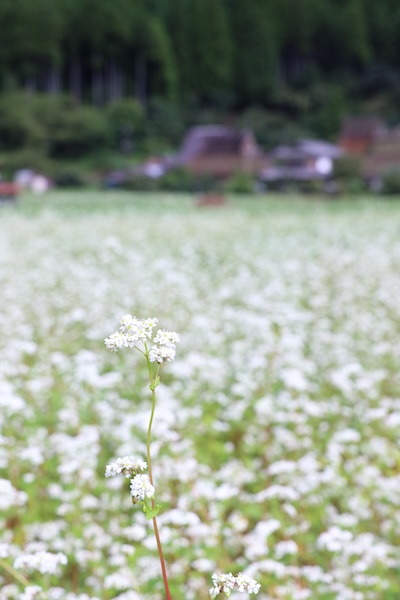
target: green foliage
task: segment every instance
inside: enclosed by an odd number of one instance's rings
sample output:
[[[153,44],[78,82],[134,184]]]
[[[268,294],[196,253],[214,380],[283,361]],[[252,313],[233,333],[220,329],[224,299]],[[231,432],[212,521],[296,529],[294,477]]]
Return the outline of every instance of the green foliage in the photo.
[[[279,18],[279,13],[274,14],[268,8],[268,4],[260,0],[252,0],[252,2],[243,2],[239,0],[232,0],[230,11],[231,29],[234,41],[234,83],[236,96],[241,104],[260,103],[265,104],[269,99],[275,84],[277,61],[276,23],[274,21]]]
[[[194,177],[194,185],[193,192],[200,194],[205,194],[209,193],[220,192],[222,187],[222,182],[214,177],[213,175],[209,174],[205,174]]]
[[[29,95],[19,92],[4,95],[0,100],[0,138],[3,149],[19,150],[24,149],[31,149],[53,158],[79,157],[109,144],[110,138],[108,123],[98,109],[89,106],[73,107],[67,98],[38,95]]]
[[[3,0],[0,4],[0,26],[2,33],[2,41],[0,49],[0,64],[15,68],[26,75],[36,71],[42,66],[39,62],[46,60],[53,64],[61,60],[62,51],[61,47],[62,39],[66,34],[67,23],[62,1],[56,4],[47,0],[38,0],[33,3],[22,0]]]
[[[109,140],[109,133],[106,122],[97,109],[91,107],[85,106],[86,107],[74,108],[59,115],[57,120],[53,125],[54,127],[50,139],[50,155],[54,157],[79,157],[96,150],[97,148],[108,144]]]
[[[398,67],[400,12],[398,3],[388,0],[372,3],[367,0],[304,0],[298,3],[291,0],[253,0],[247,3],[240,0],[116,0],[60,0],[56,3],[51,0],[2,0],[0,7],[0,25],[2,33],[0,52],[0,88],[30,86],[35,90],[47,91],[51,90],[52,69],[56,69],[63,90],[71,91],[70,69],[78,63],[84,95],[89,96],[93,85],[93,72],[97,73],[105,89],[104,100],[113,96],[108,93],[111,85],[104,71],[110,60],[115,60],[121,70],[124,81],[119,93],[128,97],[133,91],[144,103],[149,97],[160,96],[170,101],[180,99],[226,107],[233,103],[237,106],[259,103],[267,106],[278,87],[295,85],[308,71],[341,78],[347,73],[358,79],[360,68],[373,62],[390,67]]]
[[[179,105],[168,101],[160,97],[155,97],[149,104],[148,110],[147,133],[150,137],[162,139],[166,141],[166,145],[171,145],[175,146],[179,145],[187,129],[188,123],[183,110]]]
[[[52,157],[79,157],[102,147],[143,153],[148,149],[168,149],[179,144],[188,125],[203,122],[221,122],[228,109],[233,119],[243,111],[247,121],[256,120],[256,134],[266,148],[307,131],[316,136],[334,138],[344,114],[365,108],[372,112],[383,112],[393,123],[399,119],[400,4],[394,0],[301,0],[134,0],[36,0],[3,0],[0,4],[0,27],[3,35],[0,50],[0,149],[16,151],[23,147],[33,148]],[[12,96],[12,90],[31,90],[29,102],[23,94]],[[261,112],[253,119],[247,114],[252,106]],[[103,113],[86,109],[93,102]],[[50,98],[37,100],[37,93]],[[65,98],[73,98],[75,107]]]
[[[337,193],[360,194],[366,190],[366,183],[363,177],[362,168],[362,162],[358,157],[347,155],[335,160],[333,178],[337,184]]]
[[[219,103],[223,98],[223,93],[229,91],[232,75],[232,45],[225,6],[222,0],[192,0],[192,9],[194,13],[194,37],[192,41],[194,48],[194,62],[197,78],[196,84],[201,98]]]
[[[346,104],[342,88],[337,85],[331,85],[321,84],[313,87],[310,97],[310,107],[306,114],[305,119],[311,130],[315,131],[317,136],[326,139],[334,139],[337,135],[346,113]]]
[[[52,167],[51,162],[44,153],[33,148],[23,148],[23,149],[11,152],[9,151],[0,155],[0,172],[5,179],[11,179],[15,171],[28,168],[45,174],[50,175]]]
[[[288,87],[280,87],[275,93],[272,101],[274,109],[282,113],[286,116],[293,119],[297,119],[304,113],[309,110],[310,104],[309,98],[303,91],[299,91]]]
[[[183,168],[178,168],[170,171],[160,179],[160,188],[166,191],[177,192],[192,192],[195,187],[195,180],[191,173],[187,169]]]
[[[0,143],[2,148],[12,150],[18,149],[26,147],[44,150],[47,142],[46,129],[35,116],[36,98],[17,92],[4,95],[0,99]]]
[[[118,187],[121,189],[130,191],[153,192],[160,191],[161,188],[160,183],[160,179],[152,178],[142,175],[133,175],[122,182]]]
[[[81,188],[87,186],[88,182],[87,178],[83,173],[81,168],[68,165],[67,166],[61,165],[52,165],[49,170],[49,174],[57,188]]]
[[[398,2],[391,0],[387,0],[372,3],[364,0],[364,5],[368,4],[368,10],[364,10],[364,16],[366,20],[372,51],[376,61],[380,63],[394,66],[398,66],[398,54],[400,46],[400,42],[398,33],[400,25],[400,6]]]
[[[362,177],[362,165],[361,161],[358,157],[354,156],[347,155],[342,157],[335,160],[334,169],[334,178],[341,181],[347,181],[353,179]]]
[[[164,176],[157,178],[153,178],[142,175],[133,175],[125,179],[122,183],[118,184],[118,187],[125,190],[151,192],[159,191],[172,192],[199,193],[204,193],[220,191],[223,185],[211,175],[194,175],[184,168],[178,168],[168,171]]]
[[[240,194],[251,194],[255,192],[255,177],[243,172],[238,172],[229,179],[224,186],[226,191],[229,193]]]
[[[242,114],[239,122],[241,127],[248,128],[252,130],[258,143],[266,150],[270,150],[275,146],[281,144],[289,144],[295,142],[300,138],[309,136],[310,132],[303,126],[297,122],[297,120],[288,118],[276,111],[268,111],[258,106],[256,106],[249,109]]]
[[[354,58],[361,65],[367,64],[371,58],[372,54],[367,26],[366,15],[369,9],[370,3],[366,4],[365,0],[350,0],[346,8],[344,22],[346,27],[343,40],[349,56]]]
[[[382,177],[382,193],[385,195],[400,195],[400,169],[391,169],[384,173]]]
[[[148,20],[149,48],[147,52],[148,59],[154,66],[152,75],[152,84],[150,88],[151,95],[163,95],[167,101],[172,101],[176,99],[177,91],[177,74],[174,55],[173,56],[170,39],[162,23],[157,18],[152,18]]]
[[[172,46],[178,70],[178,88],[180,99],[186,99],[196,93],[196,76],[193,67],[193,45],[192,43],[194,26],[192,17],[191,2],[187,0],[175,0],[171,5],[168,14],[168,32],[175,32],[171,37]]]
[[[144,134],[145,124],[145,114],[143,108],[136,99],[126,99],[114,102],[106,108],[106,116],[109,125],[111,140],[114,147],[124,150],[124,143],[128,144],[131,142],[136,143],[137,140],[142,138]]]

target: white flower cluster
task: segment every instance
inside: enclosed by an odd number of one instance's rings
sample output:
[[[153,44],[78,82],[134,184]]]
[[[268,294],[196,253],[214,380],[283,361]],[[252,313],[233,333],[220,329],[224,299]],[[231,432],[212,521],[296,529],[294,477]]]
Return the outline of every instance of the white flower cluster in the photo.
[[[148,475],[144,474],[137,474],[131,481],[130,487],[132,498],[136,501],[142,501],[146,498],[153,498],[155,493],[155,488],[151,483]]]
[[[119,330],[111,334],[105,341],[106,346],[111,350],[115,352],[121,349],[129,347],[130,348],[134,347],[137,343],[145,343],[147,340],[152,338],[153,330],[158,321],[156,318],[138,319],[130,314],[128,314],[121,317]]]
[[[68,561],[67,557],[64,553],[60,552],[56,554],[43,551],[30,554],[23,554],[17,557],[14,562],[14,569],[21,569],[36,570],[43,574],[57,574],[59,565],[66,565]]]
[[[5,542],[0,542],[0,558],[6,558],[9,556],[11,548],[11,546],[9,543]]]
[[[27,586],[24,591],[23,593],[18,596],[18,600],[33,600],[33,599],[38,597],[38,595],[42,592],[42,588],[39,586],[33,585],[31,586]]]
[[[105,475],[107,477],[113,477],[117,475],[122,475],[127,478],[131,478],[130,486],[132,498],[136,501],[141,501],[147,498],[154,498],[155,488],[151,483],[148,475],[139,473],[139,471],[144,471],[147,467],[147,462],[133,456],[118,457],[117,460],[107,465]]]
[[[28,498],[27,494],[14,488],[10,481],[0,478],[0,510],[6,510],[15,505],[19,506],[23,506],[27,502]]]
[[[257,594],[260,589],[261,585],[254,580],[253,578],[242,573],[239,573],[236,577],[231,574],[233,573],[224,574],[220,573],[218,574],[214,573],[212,576],[213,586],[209,591],[211,598],[215,598],[218,594],[223,593],[228,597],[234,589],[239,592],[244,592]]]
[[[134,348],[139,343],[144,345],[148,340],[152,340],[154,344],[150,349],[148,354],[150,362],[156,362],[160,363],[172,361],[175,357],[176,351],[176,345],[180,340],[179,335],[174,332],[159,329],[153,339],[153,330],[159,320],[155,318],[139,319],[129,314],[121,317],[119,330],[113,333],[104,340],[107,347],[114,352],[126,348]]]
[[[139,471],[144,471],[147,467],[147,463],[144,461],[133,456],[125,456],[123,457],[119,457],[116,461],[109,464],[106,467],[105,477],[114,477],[117,475],[123,475],[127,478],[137,475]]]
[[[149,358],[150,362],[156,362],[161,363],[166,362],[170,362],[175,359],[176,351],[176,343],[179,342],[179,336],[175,332],[171,332],[159,330],[154,340],[155,344],[152,347],[149,352]]]

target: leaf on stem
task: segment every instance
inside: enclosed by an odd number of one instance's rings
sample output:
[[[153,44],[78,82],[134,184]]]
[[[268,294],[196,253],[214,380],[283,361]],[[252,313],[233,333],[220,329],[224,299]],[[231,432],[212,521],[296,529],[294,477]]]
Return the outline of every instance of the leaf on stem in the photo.
[[[147,520],[150,520],[157,516],[160,510],[160,505],[155,505],[154,507],[150,508],[144,504],[143,509]]]

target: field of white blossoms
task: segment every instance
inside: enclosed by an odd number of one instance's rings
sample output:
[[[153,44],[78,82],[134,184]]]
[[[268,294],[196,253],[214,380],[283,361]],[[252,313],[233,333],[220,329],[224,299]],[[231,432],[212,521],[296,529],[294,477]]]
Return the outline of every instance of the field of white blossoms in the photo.
[[[144,360],[135,350],[112,354],[103,344],[125,314],[158,318],[160,327],[180,333],[175,362],[163,364],[152,437],[153,474],[161,509],[158,520],[173,600],[206,600],[214,573],[245,573],[261,583],[258,600],[399,600],[400,589],[400,204],[378,200],[330,201],[264,198],[231,200],[225,207],[198,209],[190,197],[58,192],[40,199],[25,197],[19,204],[0,206],[0,600],[42,598],[50,600],[163,600],[165,596],[152,524],[131,500],[127,478],[104,478],[106,464],[129,454],[146,459],[146,438],[150,409],[150,393]],[[235,591],[230,599],[249,597]]]

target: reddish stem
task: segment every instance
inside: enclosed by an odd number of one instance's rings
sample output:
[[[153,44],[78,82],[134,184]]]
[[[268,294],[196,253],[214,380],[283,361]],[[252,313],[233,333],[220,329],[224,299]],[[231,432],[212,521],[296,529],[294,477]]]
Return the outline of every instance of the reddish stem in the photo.
[[[154,530],[157,543],[158,551],[160,560],[163,579],[167,598],[167,600],[171,600],[166,569],[165,562],[163,554],[156,518],[154,516],[153,521]]]
[[[156,401],[156,397],[154,383],[152,377],[150,364],[148,360],[148,366],[151,383],[152,401],[152,406],[147,438],[147,459],[150,484],[154,485],[153,481],[151,457],[150,451],[151,433]],[[154,529],[160,561],[163,579],[167,600],[172,600],[169,589],[168,580],[166,569],[157,522],[154,516],[153,521]],[[152,498],[152,506],[154,509],[155,503],[154,498]]]

